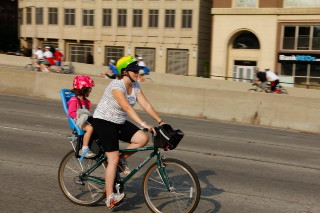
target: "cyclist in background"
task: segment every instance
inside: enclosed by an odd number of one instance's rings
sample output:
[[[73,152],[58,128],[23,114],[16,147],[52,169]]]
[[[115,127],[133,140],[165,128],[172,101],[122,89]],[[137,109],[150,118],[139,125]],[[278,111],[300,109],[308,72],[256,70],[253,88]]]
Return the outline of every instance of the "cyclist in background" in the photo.
[[[36,59],[36,62],[42,72],[49,72],[45,65],[44,52],[42,51],[42,47],[39,46],[35,52],[32,57],[34,59]]]
[[[141,118],[133,107],[138,102],[142,108],[154,119],[161,125],[164,123],[153,107],[145,97],[138,82],[140,67],[137,62],[137,59],[132,56],[127,56],[119,59],[116,64],[118,75],[106,88],[103,95],[94,112],[93,117],[93,126],[108,159],[108,164],[105,171],[106,193],[107,197],[106,202],[107,207],[110,209],[124,198],[124,193],[119,194],[115,194],[113,190],[116,173],[118,167],[126,175],[131,172],[127,164],[126,159],[134,153],[124,153],[119,156],[119,139],[130,144],[125,148],[127,149],[140,148],[145,146],[149,139],[148,135],[143,132],[139,127],[127,120],[127,115],[142,128],[147,128],[149,132],[151,131],[155,131],[153,126],[148,124]]]
[[[267,81],[266,72],[262,72],[258,70],[260,69],[257,67],[254,68],[254,72],[256,75],[256,79],[255,77],[254,82],[259,83],[260,83],[260,86],[264,91],[267,85]]]
[[[142,76],[147,75],[151,74],[150,73],[150,69],[147,67],[145,62],[144,61],[143,57],[139,56],[138,58],[137,56],[138,64],[141,68],[139,72],[139,81],[143,81],[141,82],[145,81],[144,77]]]
[[[114,66],[115,62],[112,58],[110,61],[109,59],[109,63],[107,71],[104,73],[100,73],[100,76],[103,77],[107,78],[114,79],[117,77],[118,73],[118,72],[115,65]]]
[[[271,91],[274,92],[279,88],[279,76],[277,75],[273,72],[271,72],[269,68],[267,68],[265,69],[267,80],[271,82]]]
[[[61,72],[61,68],[60,68],[62,64],[63,54],[59,49],[60,48],[55,48],[54,56],[55,64],[57,68],[57,71],[60,72]]]

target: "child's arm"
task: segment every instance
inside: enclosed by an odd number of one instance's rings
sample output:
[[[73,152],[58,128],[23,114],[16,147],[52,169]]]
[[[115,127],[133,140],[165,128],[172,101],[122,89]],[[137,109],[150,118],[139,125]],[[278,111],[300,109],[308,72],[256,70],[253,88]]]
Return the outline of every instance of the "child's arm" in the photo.
[[[76,98],[71,98],[68,102],[68,115],[72,118],[77,118],[77,113],[76,113],[78,106],[77,107],[78,103],[78,102]]]

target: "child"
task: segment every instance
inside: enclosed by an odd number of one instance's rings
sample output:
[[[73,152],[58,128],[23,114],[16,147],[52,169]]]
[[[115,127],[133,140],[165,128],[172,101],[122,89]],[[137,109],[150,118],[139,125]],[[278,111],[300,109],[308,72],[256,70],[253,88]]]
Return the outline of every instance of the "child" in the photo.
[[[87,98],[91,91],[94,86],[94,82],[89,76],[83,75],[79,75],[74,78],[73,83],[73,88],[72,92],[77,96],[71,98],[68,102],[68,114],[70,117],[75,119],[76,123],[85,133],[83,139],[83,144],[82,148],[79,152],[80,157],[81,161],[84,157],[87,158],[92,158],[96,156],[89,148],[89,143],[91,136],[93,132],[93,127],[88,121],[89,116],[91,116],[89,111],[91,107],[91,102]]]

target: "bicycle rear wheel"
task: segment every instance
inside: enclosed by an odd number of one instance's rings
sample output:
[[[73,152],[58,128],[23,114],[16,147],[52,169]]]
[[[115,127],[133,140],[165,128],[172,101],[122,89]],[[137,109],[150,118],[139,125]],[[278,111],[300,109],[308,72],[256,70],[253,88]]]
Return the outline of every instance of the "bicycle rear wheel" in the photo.
[[[252,89],[254,88],[247,90],[250,92],[257,92],[257,89]]]
[[[70,66],[68,65],[62,65],[61,67],[62,73],[67,74],[71,73],[70,72]]]
[[[84,159],[80,164],[79,159],[75,157],[75,152],[72,150],[64,157],[60,165],[58,174],[59,184],[62,191],[67,198],[72,202],[79,205],[90,206],[96,205],[104,199],[106,195],[105,192],[105,188],[104,184],[99,183],[92,181],[84,180],[79,177],[83,172],[87,171],[90,167],[96,163],[96,160],[92,159]],[[104,179],[104,175],[106,163],[103,164],[86,176],[89,177],[97,177],[103,180]]]
[[[283,88],[281,88],[280,91],[281,94],[288,94],[287,90]]]
[[[30,71],[34,71],[34,66],[32,64],[28,64],[25,66],[25,70]]]
[[[166,174],[167,178],[167,182],[171,184],[169,190],[164,183],[160,175],[160,171],[156,163],[150,166],[147,171],[143,181],[143,194],[148,207],[153,212],[164,212],[168,213],[173,212],[175,213],[180,212],[186,213],[193,212],[196,208],[199,202],[201,193],[200,184],[198,178],[193,170],[185,163],[179,160],[175,159],[164,159],[163,162],[164,167],[163,170]]]

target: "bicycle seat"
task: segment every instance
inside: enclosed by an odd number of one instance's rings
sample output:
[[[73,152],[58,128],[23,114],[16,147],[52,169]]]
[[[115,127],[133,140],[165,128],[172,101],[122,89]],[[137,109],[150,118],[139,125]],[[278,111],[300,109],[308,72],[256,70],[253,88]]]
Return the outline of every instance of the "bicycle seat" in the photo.
[[[61,89],[60,92],[61,99],[63,108],[68,120],[69,126],[71,130],[76,132],[79,135],[84,135],[84,131],[78,126],[77,126],[75,122],[72,118],[68,116],[68,107],[67,103],[71,97],[75,96],[75,94],[70,91],[72,90],[68,89]]]

